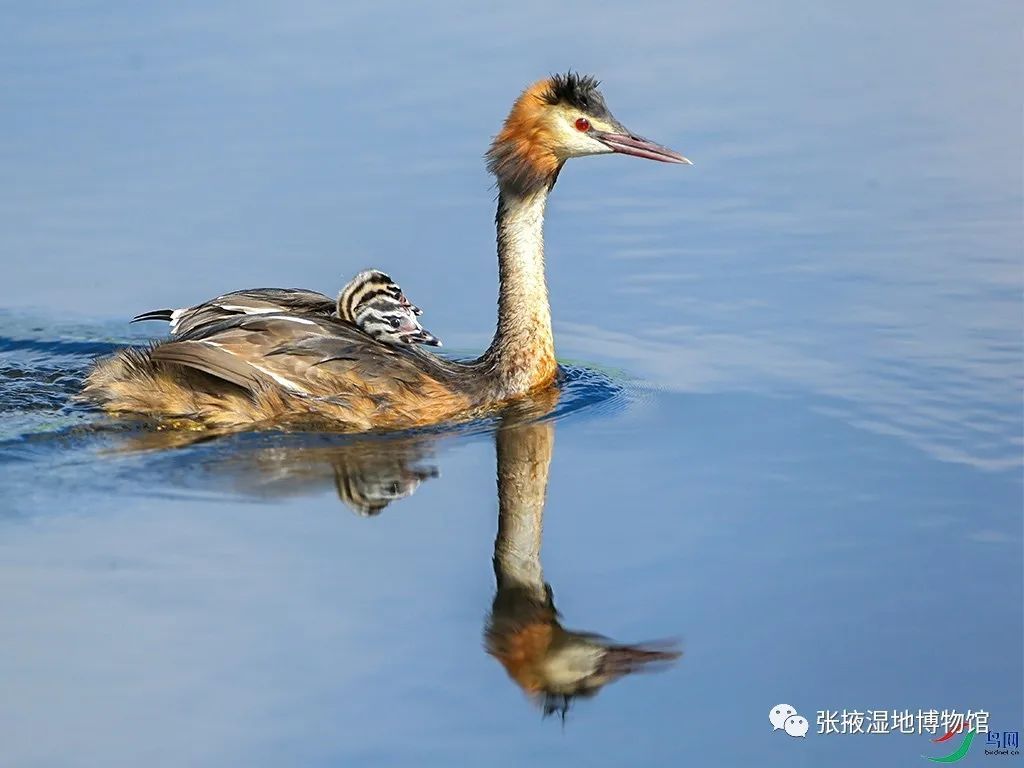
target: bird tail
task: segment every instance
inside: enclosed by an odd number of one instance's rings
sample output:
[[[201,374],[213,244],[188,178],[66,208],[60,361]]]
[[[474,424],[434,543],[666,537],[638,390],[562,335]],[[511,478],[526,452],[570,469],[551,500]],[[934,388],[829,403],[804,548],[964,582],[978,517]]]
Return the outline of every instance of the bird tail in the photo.
[[[157,320],[169,322],[172,320],[174,310],[170,309],[161,309],[157,310],[154,310],[140,314],[134,317],[130,322],[133,323],[142,321]]]

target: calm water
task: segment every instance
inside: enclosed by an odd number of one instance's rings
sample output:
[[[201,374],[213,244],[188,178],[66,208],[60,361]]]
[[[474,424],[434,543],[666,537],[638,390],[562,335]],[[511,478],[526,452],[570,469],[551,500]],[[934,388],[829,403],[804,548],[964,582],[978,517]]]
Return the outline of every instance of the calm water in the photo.
[[[944,752],[922,735],[820,735],[814,724],[817,710],[988,709],[992,730],[1022,729],[1022,201],[1020,4],[716,5],[636,4],[611,10],[590,3],[339,7],[182,3],[160,9],[106,2],[1,9],[0,260],[0,741],[7,766],[562,765],[915,765]],[[549,207],[548,269],[559,354],[567,366],[562,400],[547,418],[387,438],[260,434],[168,447],[169,438],[70,403],[92,358],[160,331],[125,325],[131,314],[255,285],[299,285],[331,292],[362,266],[392,271],[449,348],[472,353],[487,344],[494,314],[493,198],[480,156],[520,87],[568,65],[603,76],[608,104],[629,127],[686,153],[697,165],[683,169],[617,157],[573,161],[562,175]],[[543,537],[541,568],[565,627],[632,642],[675,638],[685,655],[670,668],[617,681],[548,719],[484,647],[484,633],[501,618],[493,560],[500,500],[504,523]],[[813,722],[806,740],[773,733],[766,714],[785,701]],[[988,762],[978,745],[963,764]]]

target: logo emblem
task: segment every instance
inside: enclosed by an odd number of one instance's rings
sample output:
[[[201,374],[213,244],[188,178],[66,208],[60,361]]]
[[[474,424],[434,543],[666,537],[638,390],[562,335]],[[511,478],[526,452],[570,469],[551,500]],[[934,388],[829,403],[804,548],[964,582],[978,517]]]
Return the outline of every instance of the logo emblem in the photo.
[[[795,708],[787,704],[778,704],[769,711],[769,718],[774,730],[783,730],[792,737],[806,737],[809,727],[808,721],[802,716],[798,714]]]

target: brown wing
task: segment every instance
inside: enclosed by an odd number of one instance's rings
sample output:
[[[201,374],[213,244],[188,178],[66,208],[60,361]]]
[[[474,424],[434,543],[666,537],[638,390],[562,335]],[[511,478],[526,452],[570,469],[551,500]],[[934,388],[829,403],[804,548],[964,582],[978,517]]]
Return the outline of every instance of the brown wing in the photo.
[[[239,305],[243,307],[266,308],[275,308],[279,311],[283,311],[328,316],[336,310],[336,300],[321,293],[304,289],[261,288],[240,290],[218,297],[217,302],[223,305]]]
[[[247,390],[255,390],[261,386],[263,381],[258,371],[246,361],[226,350],[219,348],[216,344],[199,341],[167,342],[155,348],[149,357],[156,362],[177,364],[204,372]]]
[[[318,292],[300,289],[261,288],[240,290],[225,294],[192,307],[167,312],[147,313],[135,319],[168,319],[172,325],[172,334],[176,337],[198,330],[205,326],[233,317],[243,315],[261,315],[277,313],[292,313],[317,317],[329,317],[336,309],[336,301]]]
[[[305,417],[347,422],[360,429],[372,427],[397,428],[432,422],[468,410],[472,403],[451,378],[451,365],[430,355],[379,343],[353,326],[340,321],[290,315],[241,315],[200,327],[176,339],[155,346],[148,355],[153,362],[198,370],[246,390],[258,401],[270,390],[287,403],[275,406],[273,418],[286,418],[290,408],[297,419]]]
[[[231,316],[202,324],[176,336],[175,340],[157,345],[150,354],[155,362],[178,364],[197,369],[247,389],[276,384],[294,392],[309,394],[329,394],[330,390],[321,392],[324,375],[313,368],[338,360],[352,361],[357,358],[372,360],[385,356],[389,350],[375,348],[382,346],[345,324],[286,314]]]

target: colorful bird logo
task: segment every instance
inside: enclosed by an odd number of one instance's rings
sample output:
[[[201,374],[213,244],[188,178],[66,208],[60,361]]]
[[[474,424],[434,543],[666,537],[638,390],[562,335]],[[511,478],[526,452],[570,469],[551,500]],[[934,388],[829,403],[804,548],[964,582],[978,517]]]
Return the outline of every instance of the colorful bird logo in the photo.
[[[958,748],[949,754],[941,757],[932,757],[921,755],[930,761],[938,763],[952,763],[957,762],[964,758],[970,748],[977,731],[975,728],[967,731],[966,735]],[[948,731],[943,736],[931,740],[932,742],[939,743],[948,741],[955,735],[963,731],[967,726],[966,720],[956,728]]]

